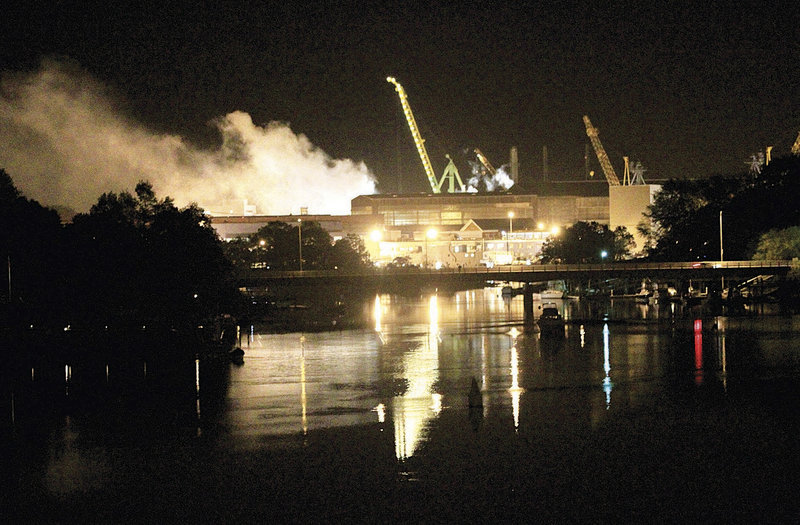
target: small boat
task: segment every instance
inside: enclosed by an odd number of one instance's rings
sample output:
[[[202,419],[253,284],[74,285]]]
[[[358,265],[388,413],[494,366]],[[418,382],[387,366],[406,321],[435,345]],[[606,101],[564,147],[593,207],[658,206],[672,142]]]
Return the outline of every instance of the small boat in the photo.
[[[236,347],[228,352],[228,355],[232,362],[237,363],[243,363],[244,351],[240,347]]]
[[[537,323],[540,329],[540,333],[545,334],[558,334],[563,335],[565,326],[565,322],[558,310],[557,306],[553,303],[546,303],[541,307],[542,311]]]
[[[540,296],[542,300],[546,300],[563,299],[566,295],[566,288],[565,284],[563,280],[550,280],[552,281],[547,281],[545,289],[540,292]]]
[[[540,296],[542,300],[564,299],[565,293],[563,290],[551,289],[545,289],[540,292]]]
[[[644,288],[634,295],[635,301],[640,304],[648,304],[652,295],[650,291]]]
[[[523,293],[523,288],[519,287],[516,288],[511,286],[503,286],[501,292],[502,296],[509,297],[513,297],[519,295]]]

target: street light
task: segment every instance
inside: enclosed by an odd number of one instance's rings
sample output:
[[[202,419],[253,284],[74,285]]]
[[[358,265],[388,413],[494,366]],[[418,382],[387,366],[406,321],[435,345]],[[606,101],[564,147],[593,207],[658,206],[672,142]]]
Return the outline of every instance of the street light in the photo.
[[[438,232],[435,228],[431,228],[427,230],[425,237],[425,263],[424,265],[426,269],[428,266],[428,239],[432,240],[436,238]]]
[[[298,243],[299,249],[299,268],[302,273],[303,269],[302,248],[302,219],[298,219],[298,233],[299,245]]]

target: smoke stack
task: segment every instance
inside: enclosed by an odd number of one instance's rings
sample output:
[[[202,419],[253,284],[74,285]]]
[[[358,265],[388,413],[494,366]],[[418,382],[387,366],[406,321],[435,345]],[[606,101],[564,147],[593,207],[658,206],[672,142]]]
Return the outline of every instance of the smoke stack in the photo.
[[[516,185],[519,181],[519,166],[517,146],[513,146],[510,150],[510,162],[511,178]]]

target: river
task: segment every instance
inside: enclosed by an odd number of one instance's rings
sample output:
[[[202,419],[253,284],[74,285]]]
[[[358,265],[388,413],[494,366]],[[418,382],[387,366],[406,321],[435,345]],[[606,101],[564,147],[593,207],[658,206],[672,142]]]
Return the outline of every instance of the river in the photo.
[[[800,477],[797,455],[800,349],[795,343],[800,316],[750,312],[738,317],[703,317],[702,311],[668,304],[638,305],[631,299],[555,302],[568,322],[563,338],[525,327],[522,296],[503,297],[498,287],[447,294],[413,296],[379,295],[364,302],[360,329],[272,334],[244,326],[239,340],[245,352],[244,364],[197,359],[166,363],[153,358],[68,363],[54,359],[5,373],[0,404],[4,479],[1,504],[13,519],[40,522],[300,522],[541,521],[546,522],[795,520],[800,516],[794,490]],[[473,379],[480,392],[470,397]]]

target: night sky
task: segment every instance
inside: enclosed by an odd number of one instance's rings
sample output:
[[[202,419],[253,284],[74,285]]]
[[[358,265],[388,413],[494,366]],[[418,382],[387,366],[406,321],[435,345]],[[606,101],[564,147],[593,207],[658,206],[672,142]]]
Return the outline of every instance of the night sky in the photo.
[[[542,146],[548,146],[550,180],[583,180],[586,135],[581,116],[588,113],[621,178],[624,154],[646,166],[646,180],[746,171],[749,156],[771,144],[774,155],[787,154],[800,129],[800,2],[613,2],[611,8],[590,7],[588,3],[514,3],[508,6],[398,3],[341,3],[335,7],[287,2],[248,2],[259,7],[229,8],[219,2],[166,3],[134,10],[114,7],[117,3],[55,2],[13,2],[4,4],[0,33],[0,63],[4,72],[36,70],[43,58],[62,59],[86,71],[113,92],[120,111],[154,132],[177,134],[202,147],[214,147],[220,136],[209,122],[236,109],[248,113],[258,126],[280,120],[336,159],[362,160],[377,178],[379,191],[426,191],[428,186],[388,74],[395,77],[405,88],[438,176],[445,166],[444,154],[451,153],[463,171],[465,152],[478,146],[496,167],[508,162],[510,146],[518,146],[523,181],[541,179]],[[601,171],[592,150],[592,169]]]

